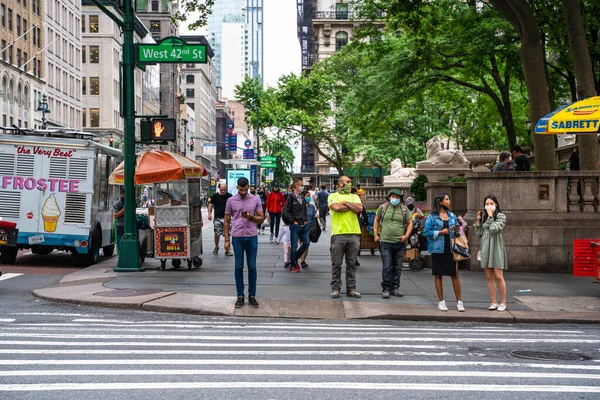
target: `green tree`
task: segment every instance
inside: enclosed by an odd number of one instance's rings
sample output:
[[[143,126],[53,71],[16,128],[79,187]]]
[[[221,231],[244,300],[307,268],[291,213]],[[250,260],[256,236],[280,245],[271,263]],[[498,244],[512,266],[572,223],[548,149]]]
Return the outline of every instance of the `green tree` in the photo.
[[[191,31],[204,26],[207,24],[208,16],[211,12],[213,5],[214,7],[215,0],[179,0],[173,15],[173,19],[183,22],[189,21],[193,14],[196,19],[189,24],[188,27]]]

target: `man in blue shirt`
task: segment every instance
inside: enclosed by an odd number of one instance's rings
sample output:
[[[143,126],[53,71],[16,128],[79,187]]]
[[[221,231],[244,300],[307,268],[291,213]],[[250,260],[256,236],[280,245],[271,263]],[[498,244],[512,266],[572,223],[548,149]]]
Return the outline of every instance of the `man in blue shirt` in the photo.
[[[329,209],[328,202],[329,193],[326,189],[326,185],[322,185],[319,190],[316,194],[316,200],[318,208],[319,217],[322,226],[322,230],[325,231],[326,229],[326,217],[328,213]]]

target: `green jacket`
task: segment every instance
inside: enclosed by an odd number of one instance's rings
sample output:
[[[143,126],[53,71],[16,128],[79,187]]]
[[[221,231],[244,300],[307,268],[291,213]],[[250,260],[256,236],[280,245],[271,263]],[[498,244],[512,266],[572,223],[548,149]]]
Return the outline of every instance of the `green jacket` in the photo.
[[[481,267],[483,268],[488,267],[506,270],[508,267],[504,240],[502,232],[506,223],[506,217],[502,212],[497,215],[495,222],[492,218],[488,218],[483,224],[475,223],[475,232],[481,239],[480,251],[481,253]]]

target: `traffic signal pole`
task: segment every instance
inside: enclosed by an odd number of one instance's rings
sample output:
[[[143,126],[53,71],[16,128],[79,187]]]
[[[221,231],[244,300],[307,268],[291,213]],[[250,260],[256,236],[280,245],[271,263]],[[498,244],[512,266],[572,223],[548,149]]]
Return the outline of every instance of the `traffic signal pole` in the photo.
[[[124,234],[121,241],[118,264],[114,271],[142,271],[139,250],[139,243],[136,225],[136,212],[134,176],[136,164],[135,145],[135,87],[134,76],[135,68],[134,45],[134,17],[133,0],[123,0],[124,9],[123,14],[123,84],[124,118],[124,161],[125,165],[124,176],[125,211],[124,216]]]

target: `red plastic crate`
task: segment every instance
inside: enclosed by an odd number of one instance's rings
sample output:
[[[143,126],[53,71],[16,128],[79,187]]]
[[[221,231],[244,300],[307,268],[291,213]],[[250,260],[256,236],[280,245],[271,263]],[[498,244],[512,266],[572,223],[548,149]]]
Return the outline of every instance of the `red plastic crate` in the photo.
[[[596,239],[575,239],[573,245],[573,275],[581,277],[591,277],[596,276],[594,266],[595,268],[595,247],[594,242],[600,241]]]
[[[600,241],[599,241],[595,243],[595,267],[594,265],[596,280],[600,281]]]

